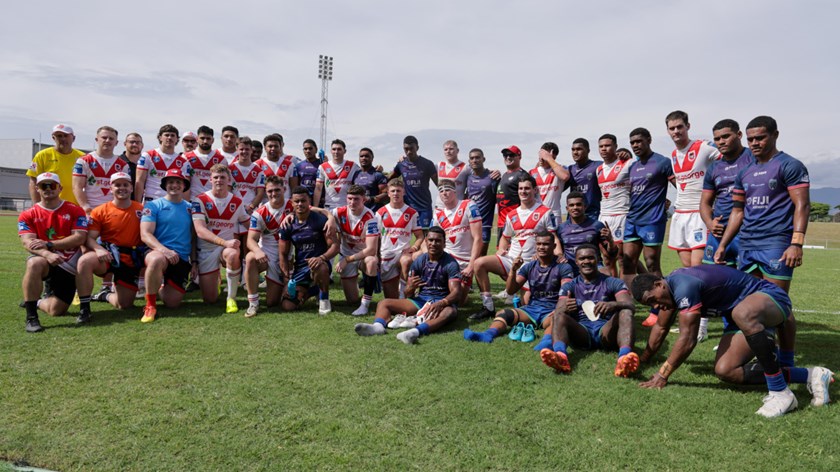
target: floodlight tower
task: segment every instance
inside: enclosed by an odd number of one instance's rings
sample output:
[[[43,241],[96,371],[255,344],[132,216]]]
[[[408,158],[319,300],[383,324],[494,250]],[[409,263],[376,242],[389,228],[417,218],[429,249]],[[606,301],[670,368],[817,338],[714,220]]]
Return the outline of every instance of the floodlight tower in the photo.
[[[325,151],[326,147],[327,119],[328,93],[328,85],[333,77],[333,56],[319,55],[319,62],[318,77],[322,82],[321,94],[320,139],[320,149]]]

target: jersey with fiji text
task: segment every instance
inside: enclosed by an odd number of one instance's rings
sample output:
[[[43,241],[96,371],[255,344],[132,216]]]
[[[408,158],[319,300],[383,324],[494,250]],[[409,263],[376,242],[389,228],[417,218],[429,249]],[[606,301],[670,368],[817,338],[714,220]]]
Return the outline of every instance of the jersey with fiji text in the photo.
[[[562,286],[560,292],[559,299],[574,298],[578,309],[577,318],[577,322],[585,322],[589,321],[584,311],[581,307],[584,301],[591,301],[597,304],[599,301],[611,302],[616,301],[616,295],[623,293],[629,293],[625,283],[620,279],[597,273],[596,278],[592,283],[587,282],[581,274]],[[599,317],[602,320],[609,320],[615,315],[615,311]]]
[[[262,205],[253,212],[250,219],[249,231],[256,232],[260,234],[259,246],[272,261],[276,261],[278,254],[278,245],[280,225],[286,216],[293,213],[293,208],[290,202],[286,202],[281,208],[277,209],[271,207],[269,203]]]
[[[154,149],[147,153],[143,153],[138,161],[137,169],[147,171],[145,185],[144,198],[151,198],[153,199],[165,197],[166,192],[161,186],[161,179],[169,169],[180,169],[183,176],[189,179],[191,179],[193,173],[190,165],[186,158],[180,153],[168,154],[163,153],[160,149]]]
[[[549,208],[539,202],[534,202],[530,208],[525,208],[520,204],[515,211],[510,214],[503,230],[503,236],[510,240],[510,248],[507,255],[512,261],[519,257],[526,261],[532,259],[536,251],[536,245],[535,240],[538,233],[545,231],[553,233],[557,230],[555,219]]]
[[[377,210],[378,224],[382,232],[380,243],[380,253],[383,260],[389,260],[395,257],[399,257],[403,250],[408,248],[414,231],[420,229],[416,210],[405,204],[399,209],[392,207],[390,203]]]
[[[570,175],[569,179],[566,184],[566,188],[583,193],[587,203],[585,214],[594,219],[599,218],[602,195],[600,191],[597,175],[597,169],[603,162],[599,161],[588,160],[588,162],[582,166],[577,163],[571,164],[568,168]]]
[[[728,315],[736,305],[751,294],[764,290],[776,294],[780,291],[770,282],[728,266],[720,265],[701,265],[692,267],[675,269],[665,279],[672,293],[676,308],[680,312],[699,312],[704,316],[712,317]]]
[[[570,261],[575,261],[575,252],[578,246],[585,244],[591,244],[598,247],[604,239],[601,235],[601,230],[605,228],[604,223],[598,220],[595,220],[590,217],[586,217],[584,221],[579,224],[573,222],[571,218],[559,225],[558,231],[558,236],[562,244],[565,258]],[[600,262],[601,255],[600,250],[596,252],[596,256]]]
[[[675,204],[675,211],[682,213],[699,211],[704,177],[710,164],[720,158],[720,153],[713,144],[698,139],[685,148],[672,150],[671,162],[676,183],[677,193]]]
[[[564,184],[552,169],[538,166],[530,171],[531,176],[535,179],[540,198],[543,204],[551,209],[554,214],[556,219],[560,217],[563,206],[561,199]]]
[[[602,196],[601,205],[601,216],[618,216],[627,214],[630,206],[630,190],[629,173],[631,162],[617,159],[611,164],[603,163],[597,167],[598,184],[600,188]]]
[[[733,205],[731,193],[733,188],[735,179],[740,171],[750,163],[753,159],[752,153],[749,149],[745,148],[735,161],[728,161],[723,157],[710,165],[704,178],[703,187],[703,192],[710,192],[714,193],[713,218],[721,217],[720,223],[726,227]]]
[[[669,183],[673,178],[673,170],[669,159],[657,153],[653,153],[645,160],[639,159],[630,164],[630,207],[627,217],[627,221],[639,226],[657,224],[666,220],[665,203]]]
[[[447,179],[455,181],[455,192],[459,200],[463,198],[466,185],[467,172],[470,168],[464,162],[458,161],[454,164],[451,164],[444,160],[438,163],[438,183],[442,179]],[[444,206],[438,194],[436,202],[436,207],[442,208]]]
[[[474,242],[471,231],[471,225],[476,222],[481,223],[482,219],[475,204],[470,200],[462,200],[451,210],[444,207],[435,209],[434,224],[441,227],[446,233],[445,251],[450,254],[460,262],[469,262]]]
[[[437,176],[437,170],[434,164],[430,160],[418,155],[415,161],[404,158],[396,164],[392,178],[396,175],[402,175],[405,185],[405,193],[404,202],[419,212],[425,212],[430,218],[433,205],[430,188],[430,182],[432,178]]]
[[[128,168],[128,162],[121,157],[103,158],[92,152],[78,159],[73,169],[73,177],[85,177],[85,185],[84,192],[87,198],[89,206],[93,208],[113,200],[110,191],[110,178],[112,174],[119,172],[126,172]]]
[[[325,236],[326,232],[325,228],[328,220],[327,216],[314,212],[310,212],[306,220],[300,222],[296,216],[292,219],[292,223],[288,226],[280,230],[279,234],[281,240],[290,242],[294,249],[294,267],[296,271],[301,269],[307,266],[306,259],[320,256],[326,253],[329,248]]]
[[[188,161],[193,171],[190,188],[192,194],[200,194],[211,190],[211,174],[210,169],[215,165],[220,163],[227,164],[225,157],[217,150],[213,150],[210,154],[202,154],[197,150],[193,150],[183,155]]]
[[[419,276],[424,285],[419,289],[417,296],[421,297],[429,301],[437,301],[442,299],[450,294],[449,282],[453,280],[461,280],[460,268],[456,260],[450,255],[444,252],[437,262],[431,260],[428,253],[421,254],[417,259],[413,261],[410,267],[410,274],[413,276]]]
[[[541,266],[539,260],[534,260],[527,262],[518,270],[517,275],[524,278],[529,285],[530,299],[527,306],[539,308],[545,310],[552,310],[556,307],[561,286],[570,280],[574,277],[572,267],[566,263],[558,263],[554,257],[546,267]]]
[[[380,187],[387,184],[388,180],[382,173],[371,168],[369,170],[361,169],[357,172],[352,181],[356,185],[362,186],[365,190],[365,198],[371,198],[377,196],[381,193]],[[365,200],[365,206],[375,212],[383,205],[374,202]]]
[[[473,201],[477,207],[482,219],[482,226],[487,227],[492,226],[495,215],[497,192],[500,180],[491,178],[489,170],[485,169],[481,175],[476,174],[471,168],[464,172],[467,173],[467,178],[466,197]]]
[[[244,206],[251,204],[255,199],[257,190],[265,188],[265,175],[258,164],[252,163],[246,167],[236,162],[230,165],[230,169],[233,182],[233,193],[242,200]]]
[[[379,237],[379,227],[378,220],[372,211],[365,206],[360,216],[353,215],[348,206],[342,206],[331,210],[332,214],[338,223],[340,239],[340,255],[344,257],[348,257],[363,250],[366,246],[367,238],[375,238]]]
[[[208,229],[220,238],[227,241],[235,238],[237,234],[243,233],[247,227],[250,217],[245,211],[245,206],[240,198],[230,193],[225,198],[215,198],[210,191],[197,196],[192,203],[193,210],[192,215],[193,220],[204,221]],[[214,249],[217,245],[198,238],[198,246],[200,250],[207,250]]]
[[[46,209],[41,202],[20,213],[18,221],[18,235],[33,234],[38,239],[48,242],[53,242],[71,236],[73,232],[79,231],[88,232],[88,219],[85,212],[79,206],[63,200],[56,209]],[[69,273],[76,274],[76,261],[81,254],[81,246],[63,250],[53,250],[61,259],[60,266]]]
[[[345,205],[347,192],[355,175],[360,169],[356,163],[345,159],[340,165],[331,161],[324,162],[320,165],[316,182],[323,184],[323,189],[325,197],[325,208],[330,209]]]
[[[291,177],[298,177],[297,171],[297,167],[301,160],[297,157],[285,154],[276,161],[272,161],[265,157],[260,159],[255,162],[260,168],[267,179],[270,175],[277,175],[283,182],[285,190],[284,191],[285,200],[290,200],[292,190],[289,181]]]
[[[296,165],[295,174],[300,180],[300,185],[306,188],[309,192],[311,197],[313,196],[319,167],[321,163],[320,161],[311,162],[307,159],[303,159]],[[318,202],[312,202],[317,206]]]

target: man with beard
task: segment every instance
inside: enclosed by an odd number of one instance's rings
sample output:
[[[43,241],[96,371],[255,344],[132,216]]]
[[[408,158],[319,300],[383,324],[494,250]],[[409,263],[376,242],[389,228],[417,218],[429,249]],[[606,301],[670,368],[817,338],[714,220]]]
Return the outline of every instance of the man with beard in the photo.
[[[374,153],[370,148],[364,147],[359,152],[359,161],[360,171],[353,177],[353,184],[363,187],[366,191],[364,205],[375,213],[380,208],[388,201],[387,188],[387,179],[382,172],[373,167]]]

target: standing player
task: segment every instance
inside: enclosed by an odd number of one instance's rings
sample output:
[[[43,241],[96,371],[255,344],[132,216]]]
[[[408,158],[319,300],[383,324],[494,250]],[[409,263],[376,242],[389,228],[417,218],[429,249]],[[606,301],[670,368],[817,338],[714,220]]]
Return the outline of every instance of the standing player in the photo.
[[[497,192],[500,178],[493,178],[493,173],[484,167],[485,157],[482,149],[474,148],[469,153],[469,160],[470,168],[467,177],[466,197],[475,203],[482,220],[481,249],[481,256],[486,256],[491,238],[491,233],[495,212]]]
[[[192,170],[186,158],[175,150],[179,134],[177,128],[170,124],[161,127],[158,134],[160,147],[143,154],[138,162],[135,186],[135,199],[140,202],[147,202],[164,196],[168,193],[161,184],[162,178],[170,170],[177,169],[179,173],[187,178],[191,178]],[[186,194],[183,198],[188,199],[190,194]]]
[[[118,134],[116,130],[109,126],[102,126],[96,132],[96,151],[85,155],[78,159],[73,169],[73,191],[79,206],[89,215],[94,208],[112,200],[110,178],[113,174],[127,171],[128,163],[120,157],[115,157],[113,150],[117,143]]]
[[[363,316],[368,314],[370,303],[374,292],[377,288],[377,281],[379,262],[377,255],[379,239],[379,230],[378,221],[374,213],[364,205],[365,189],[358,185],[351,185],[347,193],[347,205],[331,210],[332,215],[337,220],[340,243],[339,260],[335,271],[340,274],[343,291],[348,303],[353,304],[359,302],[358,281],[359,270],[362,270],[364,295],[359,306],[351,315],[356,316]]]
[[[661,246],[664,240],[665,226],[667,219],[665,204],[668,184],[673,184],[673,170],[669,159],[651,150],[651,134],[644,128],[635,128],[629,136],[631,146],[638,159],[630,165],[630,205],[626,219],[623,249],[622,277],[626,285],[637,275],[637,264],[640,256],[644,251],[645,267],[648,272],[661,275]],[[641,325],[649,327],[656,323],[656,311],[654,308]]]
[[[353,178],[352,183],[362,187],[366,190],[364,205],[375,213],[384,203],[388,201],[387,188],[388,179],[384,175],[384,174],[373,167],[374,153],[370,148],[364,147],[359,152],[359,161],[360,171]]]
[[[554,142],[545,142],[540,149],[538,162],[536,167],[529,172],[536,181],[540,198],[543,204],[551,209],[557,223],[562,221],[562,203],[561,196],[566,182],[569,178],[570,174],[563,166],[555,161],[559,153],[559,148]]]
[[[134,195],[134,191],[137,173],[136,168],[142,153],[143,147],[143,140],[141,134],[134,132],[132,132],[127,134],[124,143],[124,152],[119,156],[127,162],[128,168],[124,171],[129,174],[131,178],[132,189],[131,196],[132,200],[136,200]]]
[[[43,331],[38,315],[38,308],[51,316],[58,316],[67,312],[76,291],[75,279],[77,263],[81,253],[80,249],[87,237],[88,220],[83,210],[75,204],[62,200],[59,196],[62,189],[59,176],[51,172],[46,172],[36,176],[35,185],[38,195],[38,203],[21,213],[18,220],[18,233],[25,250],[32,255],[27,259],[22,285],[26,315],[25,330],[31,333]],[[39,300],[45,280],[51,285],[50,295]],[[75,322],[82,323],[90,321],[90,317],[80,314]]]
[[[597,168],[603,163],[600,161],[594,161],[589,158],[590,148],[589,142],[584,138],[576,138],[573,142],[571,150],[574,163],[569,166],[568,171],[570,175],[566,183],[566,187],[572,191],[580,192],[584,194],[587,202],[587,209],[586,213],[590,218],[598,220],[600,213],[600,203],[602,197],[598,183],[597,172]]]
[[[316,142],[311,139],[306,139],[302,146],[304,158],[296,166],[296,173],[300,180],[300,185],[306,188],[310,192],[310,196],[314,196],[315,187],[319,168],[322,162],[318,156],[318,151]],[[322,202],[313,202],[313,206],[322,207]]]
[[[263,144],[258,140],[252,140],[252,160],[256,162],[262,158],[263,150]]]
[[[204,303],[215,303],[219,294],[218,285],[220,265],[224,265],[226,269],[227,290],[226,313],[237,313],[238,307],[235,299],[240,283],[241,270],[240,243],[237,237],[247,225],[250,219],[243,200],[228,190],[231,183],[231,171],[223,164],[218,164],[211,169],[212,190],[196,196],[193,202],[192,219],[198,241],[198,257],[199,283]],[[239,159],[247,159],[251,151],[249,142],[246,146],[240,146]]]
[[[51,136],[56,146],[39,151],[33,158],[26,175],[30,177],[29,188],[29,193],[33,204],[40,202],[40,195],[36,183],[36,178],[43,173],[53,173],[61,178],[62,191],[60,199],[73,203],[77,203],[73,194],[72,179],[73,169],[78,159],[83,156],[84,152],[74,149],[73,144],[75,140],[74,130],[70,126],[59,124],[53,127]]]
[[[380,255],[381,259],[380,274],[385,298],[401,298],[410,265],[413,259],[412,255],[420,250],[423,240],[423,232],[418,223],[417,211],[404,202],[405,189],[402,180],[396,179],[388,182],[388,194],[390,202],[377,211],[378,225],[382,232],[380,240]],[[416,237],[414,244],[410,245],[412,236]]]
[[[611,134],[604,134],[599,138],[598,145],[600,157],[603,159],[603,163],[597,167],[596,172],[602,198],[599,219],[610,231],[617,250],[618,258],[604,252],[604,266],[608,269],[610,276],[619,277],[619,272],[616,267],[616,259],[622,266],[623,242],[626,218],[630,205],[630,189],[629,176],[630,162],[620,158],[617,152],[617,138]]]
[[[474,201],[467,199],[459,201],[457,187],[454,181],[449,179],[440,179],[438,188],[442,207],[435,209],[435,217],[432,223],[444,229],[447,240],[446,251],[457,260],[461,272],[462,296],[458,301],[459,305],[465,305],[474,273],[474,263],[481,255],[482,242],[481,237],[482,220]]]
[[[192,151],[196,149],[197,145],[197,134],[191,131],[189,131],[184,134],[181,141],[183,150],[185,154]]]
[[[419,337],[438,331],[457,317],[457,301],[460,297],[461,285],[458,265],[454,258],[444,251],[446,243],[444,230],[438,227],[431,227],[426,236],[428,252],[421,254],[411,265],[410,275],[406,290],[406,299],[384,299],[377,304],[375,321],[371,324],[363,323],[356,324],[354,328],[359,336],[385,335],[387,325],[393,316],[400,313],[412,316],[421,315],[423,320],[420,324],[413,328],[398,334],[396,338],[408,345],[415,343]]]
[[[419,225],[424,231],[429,228],[433,214],[433,208],[429,182],[432,181],[437,187],[438,181],[437,170],[432,162],[418,154],[419,146],[417,138],[413,136],[405,136],[403,143],[405,155],[396,165],[388,179],[392,180],[402,176],[405,186],[405,202],[418,213],[417,219]]]
[[[285,154],[283,150],[284,142],[282,135],[275,133],[267,136],[264,139],[266,155],[263,159],[256,160],[256,164],[260,167],[265,176],[276,175],[281,179],[284,185],[284,199],[289,202],[291,198],[291,189],[296,187],[301,184],[301,180],[297,173],[297,167],[301,160],[297,157],[291,155]]]
[[[617,254],[617,249],[613,243],[611,233],[601,221],[595,220],[585,214],[586,200],[584,194],[573,190],[566,198],[567,220],[558,226],[557,232],[562,245],[564,257],[571,267],[575,276],[579,275],[579,271],[575,257],[577,246],[584,244],[589,244],[593,245],[614,258]],[[599,252],[597,260],[600,266],[601,261]]]
[[[212,148],[214,141],[214,130],[208,126],[202,125],[197,129],[197,134],[198,147],[190,152],[186,152],[184,156],[188,161],[193,172],[191,179],[191,194],[196,195],[204,193],[210,190],[212,186],[211,179],[211,168],[218,164],[227,162],[225,156],[218,150]]]
[[[520,258],[524,261],[530,261],[535,253],[535,235],[544,231],[555,233],[557,228],[552,211],[536,199],[536,185],[532,176],[526,174],[518,181],[518,196],[521,204],[508,216],[503,232],[503,236],[496,254],[480,257],[475,264],[476,279],[481,292],[482,310],[470,316],[470,320],[481,320],[495,316],[495,307],[490,290],[489,273],[493,273],[507,281],[514,260]],[[557,256],[561,256],[560,243],[555,240],[555,251]],[[502,294],[505,300],[510,299],[513,295],[503,289]]]
[[[235,126],[227,125],[222,128],[221,141],[222,147],[218,150],[225,158],[228,165],[236,160],[237,156],[237,147],[239,135],[239,131]]]
[[[444,160],[439,162],[437,172],[438,182],[443,179],[447,179],[451,180],[455,183],[456,199],[462,199],[466,188],[467,167],[466,163],[460,161],[458,158],[459,151],[457,143],[453,140],[446,140],[443,145]],[[438,196],[435,207],[440,209],[443,205],[440,196]]]
[[[249,305],[244,317],[254,317],[259,311],[259,273],[266,271],[266,306],[271,307],[276,305],[280,302],[283,290],[283,275],[280,268],[278,243],[280,226],[285,216],[293,213],[291,202],[284,201],[284,186],[280,177],[273,175],[266,179],[265,189],[268,201],[252,213],[247,241],[248,251],[245,258],[246,287]]]
[[[559,373],[568,373],[572,370],[568,360],[567,349],[568,344],[577,349],[600,349],[618,351],[618,357],[614,372],[614,376],[627,377],[639,368],[639,356],[632,351],[635,336],[634,332],[633,315],[635,306],[626,286],[620,279],[607,276],[598,272],[597,261],[599,251],[594,245],[584,244],[577,247],[575,256],[580,269],[580,275],[563,285],[560,291],[557,307],[552,320],[552,347],[541,349],[540,354],[542,362]],[[591,317],[585,312],[583,305],[586,301],[594,303]],[[568,310],[570,298],[573,299],[577,313],[576,317]]]
[[[331,304],[329,298],[329,281],[331,269],[330,261],[339,251],[338,242],[335,233],[326,230],[328,217],[311,210],[309,192],[300,186],[292,191],[292,202],[294,209],[294,217],[290,226],[281,229],[279,235],[280,267],[287,280],[294,283],[295,290],[287,294],[282,301],[282,308],[287,311],[296,310],[311,296],[317,293],[319,298],[319,315],[325,315],[331,312]],[[292,246],[294,249],[294,258],[289,257]]]
[[[496,199],[498,204],[497,239],[497,248],[501,243],[503,230],[505,226],[508,216],[515,212],[520,204],[518,186],[523,176],[530,176],[528,172],[521,168],[520,164],[521,160],[521,151],[517,146],[513,145],[501,151],[507,171],[501,175],[501,179],[498,185],[498,191]]]
[[[244,136],[239,139],[237,151],[238,156],[235,162],[229,165],[229,170],[232,180],[233,192],[237,197],[241,199],[246,211],[249,215],[262,203],[265,195],[265,175],[262,170],[261,166],[251,161],[251,156],[252,150],[250,137]]]
[[[355,176],[359,171],[359,167],[356,163],[344,159],[346,148],[344,141],[336,139],[331,142],[331,160],[320,165],[314,195],[314,201],[318,202],[323,194],[325,198],[324,209],[331,210],[342,205],[346,202],[347,191]]]

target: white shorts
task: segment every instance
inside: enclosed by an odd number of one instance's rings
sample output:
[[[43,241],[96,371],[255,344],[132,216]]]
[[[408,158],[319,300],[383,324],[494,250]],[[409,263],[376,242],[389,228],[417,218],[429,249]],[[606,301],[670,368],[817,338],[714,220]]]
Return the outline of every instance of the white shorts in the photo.
[[[347,262],[343,270],[341,271],[340,276],[343,279],[351,278],[355,278],[359,276],[360,263],[363,261],[354,261],[352,262]],[[339,259],[346,259],[342,256],[339,256]]]
[[[701,217],[699,212],[694,212],[684,213],[676,212],[672,217],[668,242],[668,247],[674,250],[681,251],[700,250],[705,249],[706,241],[707,229]]]
[[[599,220],[607,226],[611,231],[614,243],[622,243],[624,234],[626,218],[626,213],[621,215],[600,215]]]
[[[473,282],[473,276],[468,279],[461,277],[461,285],[467,289],[471,289]],[[458,262],[459,268],[462,272],[469,265],[469,261],[454,258]]]
[[[380,266],[380,278],[383,283],[394,279],[399,277],[401,272],[401,268],[399,263],[400,259],[399,255],[389,259],[382,259]]]
[[[219,270],[222,263],[222,253],[224,249],[222,246],[212,245],[214,246],[208,247],[204,246],[199,248],[198,255],[199,271],[199,275],[205,275]]]
[[[512,259],[508,256],[501,256],[497,254],[496,256],[499,261],[503,267],[505,273],[502,277],[506,279],[512,267]]]

